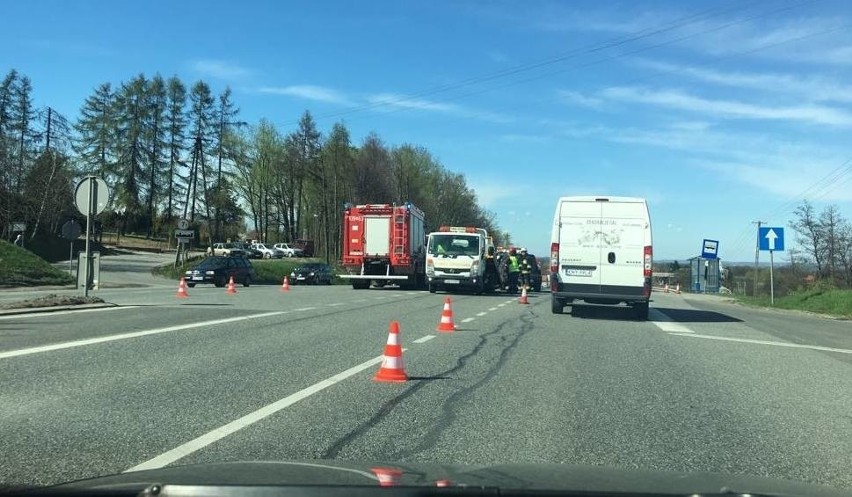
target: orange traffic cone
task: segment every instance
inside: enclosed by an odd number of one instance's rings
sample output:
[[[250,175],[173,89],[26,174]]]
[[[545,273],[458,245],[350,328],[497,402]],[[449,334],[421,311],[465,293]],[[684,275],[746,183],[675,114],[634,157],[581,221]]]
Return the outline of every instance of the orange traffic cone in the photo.
[[[400,329],[398,321],[391,321],[389,328],[389,334],[387,343],[384,349],[384,356],[382,365],[373,379],[380,382],[404,382],[408,380],[408,377],[404,370],[402,350],[399,337]]]
[[[235,294],[237,293],[233,275],[232,275],[227,286],[227,290],[226,293],[229,294]]]
[[[290,291],[289,281],[287,276],[285,276],[280,290],[282,292],[286,292]]]
[[[186,284],[185,279],[184,277],[181,277],[179,284],[177,295],[176,294],[177,298],[188,298],[189,296],[187,292],[187,288]]]
[[[522,304],[529,304],[528,299],[526,286],[524,286],[522,290],[521,296],[519,298],[519,303]]]
[[[436,480],[436,486],[439,487],[450,487],[452,486],[452,482],[446,479]]]
[[[384,487],[388,487],[397,485],[403,474],[403,472],[395,468],[375,467],[370,470],[377,476],[380,486]]]
[[[454,332],[456,329],[453,318],[453,313],[451,307],[451,301],[450,297],[446,297],[444,305],[442,312],[441,319],[437,328],[437,331],[442,332]]]

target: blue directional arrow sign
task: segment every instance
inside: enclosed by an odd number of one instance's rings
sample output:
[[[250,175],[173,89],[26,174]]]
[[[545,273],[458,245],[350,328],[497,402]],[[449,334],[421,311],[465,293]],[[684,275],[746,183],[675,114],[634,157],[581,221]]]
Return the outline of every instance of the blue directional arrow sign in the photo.
[[[762,251],[784,251],[784,228],[778,227],[761,227],[758,234],[759,244],[759,249]]]

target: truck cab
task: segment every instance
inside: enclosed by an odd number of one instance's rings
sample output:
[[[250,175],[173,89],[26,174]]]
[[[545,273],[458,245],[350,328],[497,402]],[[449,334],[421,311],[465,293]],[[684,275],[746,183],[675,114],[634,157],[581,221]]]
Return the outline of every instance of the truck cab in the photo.
[[[498,284],[497,272],[493,257],[495,250],[492,240],[485,229],[473,227],[456,227],[442,226],[439,230],[428,235],[426,251],[426,274],[429,291],[433,293],[440,290],[450,291],[460,289],[471,290],[478,294],[495,289]]]

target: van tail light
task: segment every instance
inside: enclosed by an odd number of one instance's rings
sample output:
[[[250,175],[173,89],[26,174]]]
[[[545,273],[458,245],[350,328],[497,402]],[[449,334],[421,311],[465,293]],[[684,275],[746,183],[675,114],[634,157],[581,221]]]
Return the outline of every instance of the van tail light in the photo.
[[[644,246],[644,278],[651,278],[652,276],[653,255],[653,251],[652,246]]]
[[[559,246],[559,243],[552,243],[551,248],[550,273],[554,273],[558,272]]]

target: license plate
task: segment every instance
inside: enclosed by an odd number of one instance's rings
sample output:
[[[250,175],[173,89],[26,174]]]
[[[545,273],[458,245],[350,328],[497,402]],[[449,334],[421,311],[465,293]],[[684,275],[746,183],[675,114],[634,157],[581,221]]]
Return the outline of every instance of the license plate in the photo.
[[[203,277],[201,276],[195,276],[191,278],[194,281],[203,281]]]
[[[460,282],[459,280],[453,279],[448,279],[443,281],[446,283],[449,284],[459,284]]]
[[[586,269],[566,269],[565,272],[566,276],[585,277],[591,277],[594,270]]]

